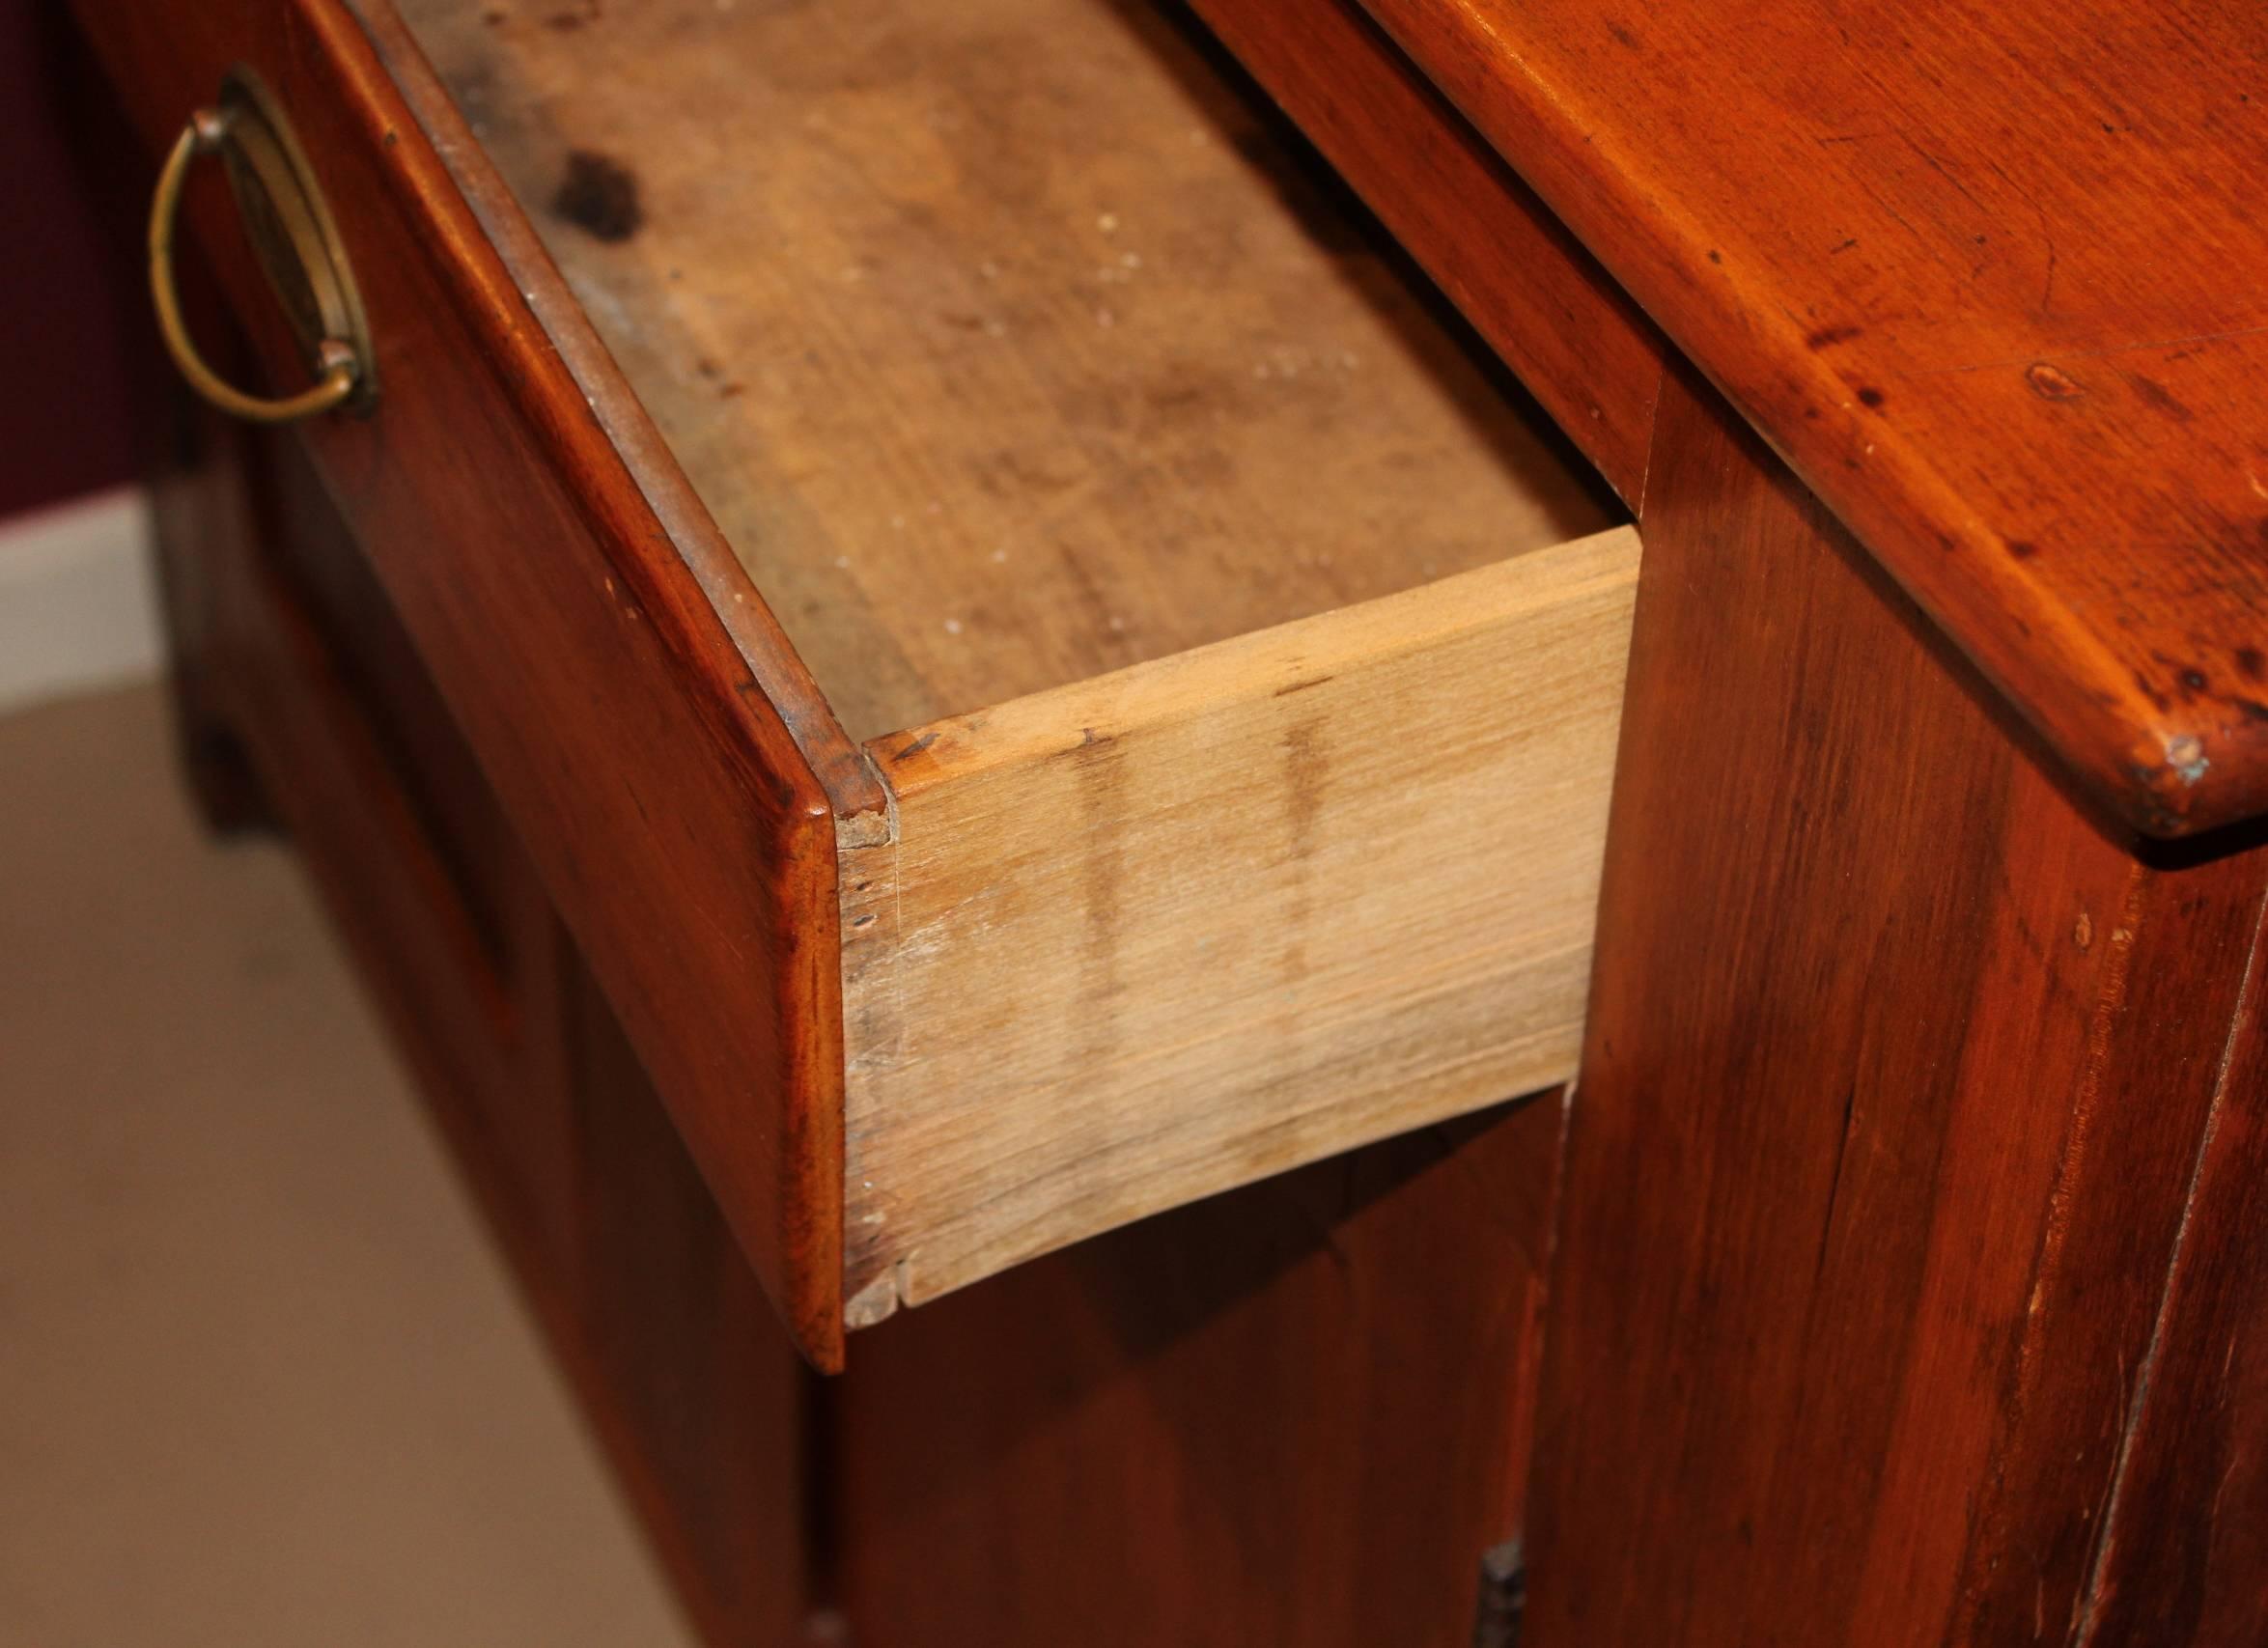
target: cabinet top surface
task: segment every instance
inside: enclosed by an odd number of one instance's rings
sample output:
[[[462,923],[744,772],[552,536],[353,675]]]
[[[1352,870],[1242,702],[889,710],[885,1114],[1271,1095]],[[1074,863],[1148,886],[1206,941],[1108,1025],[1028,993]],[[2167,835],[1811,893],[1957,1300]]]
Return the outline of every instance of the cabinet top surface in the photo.
[[[2250,196],[2268,162],[2268,12],[2231,0],[2072,0],[2060,6],[1851,0],[1368,0],[1376,16],[2063,755],[2142,828],[2175,834],[2268,810],[2268,224]]]

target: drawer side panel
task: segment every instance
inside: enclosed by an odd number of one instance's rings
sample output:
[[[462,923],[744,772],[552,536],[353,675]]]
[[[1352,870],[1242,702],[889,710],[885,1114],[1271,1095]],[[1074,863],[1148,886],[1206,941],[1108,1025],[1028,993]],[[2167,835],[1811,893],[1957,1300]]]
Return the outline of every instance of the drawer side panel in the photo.
[[[1638,559],[1637,534],[1622,528],[1429,586],[870,743],[898,795],[899,841],[845,855],[847,1307],[854,1327],[1093,1233],[1379,1138],[1569,1078],[1577,1060]]]

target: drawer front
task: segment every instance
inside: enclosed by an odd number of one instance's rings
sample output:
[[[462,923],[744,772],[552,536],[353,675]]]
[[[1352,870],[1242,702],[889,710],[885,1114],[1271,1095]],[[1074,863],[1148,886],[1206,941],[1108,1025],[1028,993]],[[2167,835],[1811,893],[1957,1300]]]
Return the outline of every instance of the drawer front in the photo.
[[[272,90],[320,181],[370,318],[378,399],[368,416],[333,412],[300,426],[313,468],[378,578],[557,906],[584,949],[756,1270],[805,1353],[825,1365],[840,1358],[841,1079],[834,818],[813,768],[854,761],[790,653],[579,321],[550,266],[497,192],[484,228],[460,186],[479,153],[386,14],[356,17],[335,0],[222,0],[195,7],[77,0],[78,14],[154,154],[214,97],[228,69],[248,65]],[[299,387],[307,369],[216,180],[197,176],[185,204],[186,222],[278,391]]]

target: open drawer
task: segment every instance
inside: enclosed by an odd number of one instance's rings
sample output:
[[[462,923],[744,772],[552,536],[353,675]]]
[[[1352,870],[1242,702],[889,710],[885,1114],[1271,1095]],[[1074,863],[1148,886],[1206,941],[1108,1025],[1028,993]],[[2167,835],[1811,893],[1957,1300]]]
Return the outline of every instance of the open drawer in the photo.
[[[138,104],[210,94],[204,77],[266,55],[366,290],[379,393],[375,411],[311,426],[308,444],[790,1325],[823,1364],[855,1327],[1107,1227],[1571,1075],[1578,1051],[1638,545],[1602,491],[1188,23],[1121,0],[530,3],[236,0],[169,25],[117,0],[79,0],[112,35],[195,37],[129,54],[122,78]],[[225,247],[215,255],[239,308],[266,297]]]

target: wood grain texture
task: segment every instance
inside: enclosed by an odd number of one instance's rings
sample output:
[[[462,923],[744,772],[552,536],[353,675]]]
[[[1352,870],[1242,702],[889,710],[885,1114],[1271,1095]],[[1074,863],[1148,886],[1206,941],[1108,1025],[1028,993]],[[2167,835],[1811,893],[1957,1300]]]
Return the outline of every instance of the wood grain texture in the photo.
[[[2263,1034],[2268,980],[2256,935],[2241,1014],[2221,1065],[2219,1091],[2174,1265],[2142,1384],[2089,1606],[2089,1648],[2149,1648],[2173,1642],[2196,1648],[2245,1648],[2268,1639],[2268,1043]]]
[[[2142,829],[2177,835],[2268,808],[2268,588],[2260,577],[2268,502],[2268,339],[2253,269],[2268,260],[2268,228],[2247,191],[2268,161],[2268,109],[2256,74],[2267,42],[2256,8],[2219,0],[2169,10],[2129,0],[2086,0],[2058,8],[1857,0],[1823,8],[1683,0],[1641,7],[1602,0],[1368,0],[1371,11],[1683,349],[1703,368],[2095,792]]]
[[[943,1648],[1467,1648],[1482,1551],[1518,1533],[1536,1303],[1546,1254],[1562,1106],[1549,1098],[1395,1139],[1167,1215],[1054,1255],[858,1335],[840,1386],[842,1603],[855,1641]]]
[[[1982,687],[1716,397],[1681,381],[1664,398],[1643,525],[1647,542],[1610,835],[1582,1090],[1574,1111],[1531,1499],[1530,1639],[1541,1647],[2070,1641],[2208,1116],[2268,874],[2259,853],[2153,867],[2102,834],[2009,739]]]
[[[235,61],[255,64],[280,95],[327,193],[377,328],[380,408],[370,419],[335,418],[301,429],[317,472],[354,532],[560,910],[585,946],[771,1296],[816,1361],[839,1360],[840,1121],[839,969],[833,942],[836,792],[822,786],[798,739],[818,748],[832,722],[785,652],[762,646],[761,605],[732,562],[703,570],[613,442],[635,409],[612,405],[568,367],[529,292],[554,316],[569,300],[525,261],[507,269],[434,145],[466,149],[443,100],[427,95],[414,116],[395,77],[417,82],[415,54],[379,4],[363,10],[388,56],[334,0],[239,0],[184,10],[87,0],[76,9],[148,142],[163,143]],[[302,371],[210,176],[190,204],[190,224],[276,382]],[[737,579],[743,612],[720,619],[716,592]],[[656,910],[699,911],[699,919],[656,920]]]
[[[403,10],[666,439],[854,736],[875,737],[1410,586],[1610,524],[1599,501],[1319,182],[1178,30],[1146,7],[1096,0],[990,0],[938,8],[868,0],[821,7],[718,6],[708,0],[591,8],[414,0]],[[558,200],[575,154],[613,189]]]
[[[1377,213],[1629,505],[1639,503],[1665,345],[1652,325],[1566,229],[1352,0],[1194,0],[1208,23]]]
[[[854,1327],[1098,1231],[1395,1132],[1567,1079],[1578,1046],[1638,541],[1627,527],[1363,604],[1017,701],[869,745],[897,796],[897,841],[844,855],[847,1312]]]

